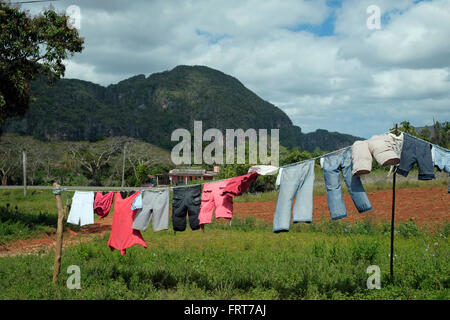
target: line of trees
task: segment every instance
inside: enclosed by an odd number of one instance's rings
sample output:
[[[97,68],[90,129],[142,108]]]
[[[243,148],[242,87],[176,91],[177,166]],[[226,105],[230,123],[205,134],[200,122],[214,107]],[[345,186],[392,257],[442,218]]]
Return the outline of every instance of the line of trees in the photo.
[[[5,134],[0,137],[0,176],[2,185],[23,185],[22,162],[22,151],[27,152],[27,185],[51,185],[55,180],[62,185],[79,185],[120,186],[122,181],[123,154],[125,148],[125,186],[139,186],[146,182],[150,182],[149,175],[166,174],[176,166],[171,161],[169,151],[160,148],[153,145],[133,138],[123,137],[112,137],[96,142],[69,142],[65,141],[55,142],[44,142],[28,136],[22,136],[15,134]],[[427,127],[416,129],[407,121],[402,121],[399,126],[400,130],[446,148],[450,148],[449,136],[450,132],[450,122],[441,123],[435,122],[431,128]],[[288,149],[280,145],[279,162],[281,166],[320,156],[327,152],[317,149],[313,152],[303,151],[298,148]],[[217,180],[246,174],[251,164],[246,164],[222,165]],[[250,187],[249,192],[261,192],[273,189],[276,176],[262,176]],[[381,168],[376,161],[373,161],[373,170],[389,170],[388,166]],[[203,169],[212,170],[213,166],[204,165]],[[246,151],[248,160],[248,145]]]
[[[427,141],[445,148],[450,149],[450,122],[447,121],[442,123],[435,121],[432,126],[426,126],[420,129],[421,130],[417,129],[413,126],[407,121],[402,121],[399,126],[399,130],[403,131],[409,134],[420,138]]]
[[[130,186],[138,186],[148,181],[148,175],[168,172],[173,166],[170,160],[170,155],[167,151],[145,142],[133,138],[123,137],[114,137],[93,143],[84,141],[80,142],[43,142],[28,136],[22,136],[15,134],[3,134],[0,139],[0,175],[2,185],[23,185],[23,177],[22,170],[23,166],[22,155],[23,150],[27,153],[27,185],[51,185],[55,180],[62,185],[77,185],[120,186],[122,177],[123,155],[125,147],[125,185]]]

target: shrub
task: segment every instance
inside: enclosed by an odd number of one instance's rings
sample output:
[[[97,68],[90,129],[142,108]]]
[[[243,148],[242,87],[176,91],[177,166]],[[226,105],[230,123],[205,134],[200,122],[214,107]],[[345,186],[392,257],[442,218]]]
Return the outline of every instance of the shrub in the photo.
[[[378,252],[379,247],[379,243],[375,241],[360,240],[355,243],[351,249],[352,254],[352,258],[354,262],[362,261],[366,261],[372,264]]]
[[[417,236],[421,234],[419,227],[415,224],[413,219],[411,218],[406,222],[401,223],[398,232],[399,230],[399,234],[405,238],[409,238],[413,236]]]

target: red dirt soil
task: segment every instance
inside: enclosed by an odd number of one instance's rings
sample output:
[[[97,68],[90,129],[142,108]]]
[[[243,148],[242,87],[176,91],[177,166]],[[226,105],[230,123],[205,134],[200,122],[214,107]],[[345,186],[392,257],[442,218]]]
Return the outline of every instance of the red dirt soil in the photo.
[[[402,189],[396,191],[396,201],[395,222],[403,222],[413,218],[418,225],[425,225],[432,226],[443,223],[450,218],[450,195],[447,191],[447,187]],[[359,221],[363,221],[366,216],[372,217],[375,222],[390,221],[392,212],[392,189],[367,193],[374,210],[359,214],[352,202],[350,195],[344,195],[348,216],[340,220],[352,223]],[[54,248],[56,237],[56,231],[45,234],[39,238],[12,241],[0,244],[0,257],[24,254],[40,254]],[[112,211],[106,218],[100,219],[95,223],[82,228],[78,231],[67,229],[64,233],[64,247],[90,240],[111,230],[112,216]],[[264,202],[234,203],[234,217],[244,218],[250,216],[263,221],[272,222],[276,205],[276,201]],[[314,204],[313,222],[317,222],[321,219],[330,219],[326,196],[315,196]]]
[[[50,249],[54,248],[56,241],[56,230],[44,234],[38,238],[27,239],[10,241],[5,243],[0,243],[0,257],[5,256],[13,256],[21,254],[34,254],[45,253]],[[92,240],[96,236],[100,236],[111,230],[112,220],[112,211],[106,218],[100,219],[94,224],[83,227],[78,231],[74,231],[70,229],[65,229],[63,236],[63,248],[75,244]]]
[[[404,189],[396,190],[395,215],[395,222],[403,222],[413,218],[416,224],[432,226],[436,224],[443,224],[446,220],[450,218],[450,195],[447,190],[447,187]],[[345,194],[344,198],[348,216],[340,220],[347,222],[352,223],[358,221],[363,221],[365,216],[370,216],[375,222],[390,221],[392,214],[392,189],[367,193],[373,209],[361,214],[357,211],[353,203],[349,194]],[[273,201],[269,202],[261,202],[239,203],[234,203],[234,216],[242,218],[249,216],[269,222],[273,222],[273,215],[276,206],[276,202]],[[313,216],[313,222],[317,222],[321,219],[331,219],[328,207],[327,197],[325,196],[315,196],[313,202],[314,207]]]

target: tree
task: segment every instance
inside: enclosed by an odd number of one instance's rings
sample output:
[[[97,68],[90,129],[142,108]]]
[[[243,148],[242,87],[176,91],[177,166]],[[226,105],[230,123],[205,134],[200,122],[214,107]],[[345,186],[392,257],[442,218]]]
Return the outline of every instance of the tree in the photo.
[[[8,135],[7,137],[3,137],[0,141],[0,170],[1,182],[4,186],[8,184],[8,181],[14,173],[16,171],[21,167],[21,152],[17,146],[19,142],[20,137],[16,135]]]
[[[78,34],[78,30],[69,27],[67,22],[69,17],[64,14],[59,14],[51,9],[45,10],[42,14],[32,17],[28,12],[20,11],[18,7],[12,7],[8,4],[0,0],[0,127],[6,118],[24,115],[28,109],[31,97],[30,92],[30,81],[40,75],[45,75],[51,84],[65,74],[65,68],[63,61],[75,53],[82,51],[84,40]]]
[[[428,126],[426,126],[420,131],[419,136],[419,138],[424,139],[422,140],[430,141],[431,136],[431,132]]]
[[[69,154],[71,154],[73,160],[77,161],[84,172],[83,172],[86,177],[92,180],[93,185],[99,185],[101,182],[101,171],[107,168],[111,165],[111,157],[121,152],[126,141],[126,138],[116,137],[118,138],[110,138],[94,143],[83,142],[79,143],[72,143],[70,147]]]
[[[414,127],[414,126],[411,125],[409,121],[402,121],[400,124],[399,130],[407,133],[413,136],[417,136],[417,133]]]
[[[433,126],[433,135],[431,139],[432,143],[439,144],[440,140],[441,130],[441,126],[439,122],[438,121],[434,121]]]
[[[446,148],[450,148],[450,122],[446,121],[441,127],[441,138],[440,145]]]

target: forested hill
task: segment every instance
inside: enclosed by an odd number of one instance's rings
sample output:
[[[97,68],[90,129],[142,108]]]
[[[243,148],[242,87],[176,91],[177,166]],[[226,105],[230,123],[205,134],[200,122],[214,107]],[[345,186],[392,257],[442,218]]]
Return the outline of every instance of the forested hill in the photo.
[[[311,151],[318,147],[323,150],[333,150],[350,144],[358,138],[352,136],[324,130],[304,134],[298,126],[294,126],[289,118],[281,109],[262,99],[248,89],[238,80],[217,70],[202,66],[178,66],[171,70],[147,76],[138,75],[106,87],[89,82],[73,79],[61,79],[50,89],[44,79],[39,79],[33,82],[31,87],[32,93],[36,98],[25,117],[8,119],[4,125],[3,131],[31,135],[37,138],[47,140],[84,140],[95,141],[111,136],[127,136],[137,138],[167,149],[171,148],[175,143],[170,141],[172,131],[178,128],[185,128],[193,132],[193,120],[203,120],[203,131],[209,128],[228,129],[248,128],[265,129],[280,128],[280,144],[288,148],[299,147],[303,150]]]

